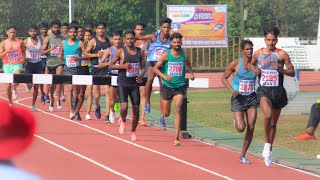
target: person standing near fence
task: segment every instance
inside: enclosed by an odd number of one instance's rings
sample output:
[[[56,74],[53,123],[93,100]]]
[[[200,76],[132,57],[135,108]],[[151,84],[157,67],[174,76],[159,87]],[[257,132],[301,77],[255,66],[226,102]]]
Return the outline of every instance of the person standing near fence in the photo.
[[[131,141],[137,141],[136,130],[139,119],[139,111],[140,97],[139,86],[142,81],[145,71],[145,61],[141,49],[134,46],[135,38],[135,34],[132,30],[125,33],[125,46],[117,51],[115,55],[111,60],[109,67],[111,69],[115,69],[119,70],[118,75],[117,81],[118,85],[118,90],[120,102],[120,113],[121,117],[118,121],[119,127],[119,133],[124,134],[125,130],[125,126],[127,113],[128,109],[128,96],[130,96],[133,112],[134,117],[132,118]],[[117,61],[120,61],[119,65],[115,65]]]
[[[259,78],[259,86],[257,90],[257,98],[264,115],[265,143],[262,154],[266,166],[270,166],[272,163],[272,147],[276,134],[277,122],[281,113],[281,109],[286,106],[288,102],[285,88],[283,87],[284,75],[294,77],[295,73],[294,68],[287,53],[284,50],[276,48],[276,45],[278,41],[277,37],[281,31],[276,27],[266,27],[264,30],[266,48],[262,48],[255,51],[253,58],[251,62],[255,67],[252,68],[252,70]],[[284,65],[285,65],[287,69],[284,69]]]
[[[26,58],[25,73],[28,74],[42,74],[43,70],[43,64],[41,56],[41,41],[39,37],[37,35],[37,27],[32,25],[31,27],[30,25],[28,32],[30,37],[29,37],[23,41],[23,46],[25,50],[26,54]],[[34,84],[28,83],[27,86],[28,90],[32,88],[33,85],[34,89],[33,94],[31,109],[33,111],[37,111],[36,106],[35,108],[35,103],[37,99],[38,95],[39,84]]]
[[[175,129],[174,146],[180,146],[181,142],[179,141],[179,137],[181,122],[181,114],[183,101],[187,88],[185,84],[185,77],[186,69],[191,75],[190,79],[194,81],[194,76],[192,70],[191,64],[188,57],[181,48],[182,44],[182,35],[179,33],[173,33],[170,37],[171,50],[170,49],[163,53],[159,60],[155,65],[153,69],[155,74],[162,78],[163,86],[162,85],[163,97],[163,108],[164,116],[167,117],[170,115],[171,104],[172,100],[174,101],[175,113]],[[160,70],[162,67],[162,71]]]
[[[150,40],[151,42],[148,53],[147,61],[148,65],[147,75],[148,77],[146,84],[146,101],[145,112],[150,113],[151,107],[150,103],[150,99],[152,91],[152,85],[155,77],[155,73],[153,72],[153,68],[156,63],[160,58],[163,53],[170,48],[170,34],[171,24],[172,20],[169,18],[163,18],[160,22],[160,30],[157,30],[155,34],[152,34],[137,36],[137,40]],[[161,117],[159,123],[160,126],[165,127],[166,125],[164,115],[162,112],[163,107],[162,106],[162,91],[160,91],[160,101]],[[160,90],[162,85],[162,84],[160,76],[159,78]]]
[[[143,111],[146,105],[146,87],[144,84],[142,87],[142,85],[139,87],[140,91],[140,104],[141,114],[139,122],[140,124],[145,126],[146,124],[145,111]],[[150,42],[149,40],[136,40],[135,45],[135,46],[140,48],[144,53],[144,54],[145,59],[148,55],[148,50]],[[146,27],[146,26],[144,23],[138,22],[134,24],[134,31],[138,37],[144,35],[144,31]],[[144,77],[147,78],[147,73],[145,73]],[[148,67],[146,62],[146,64],[146,70]]]
[[[95,55],[97,56],[95,58],[91,58],[90,62],[93,67],[91,74],[92,75],[107,75],[108,73],[106,69],[102,69],[98,68],[99,61],[105,50],[111,46],[111,45],[108,38],[106,36],[105,38],[106,28],[106,24],[103,22],[99,22],[96,27],[96,37],[90,40],[88,44],[86,49],[86,53],[96,54]],[[93,85],[93,93],[96,105],[95,112],[97,119],[101,118],[100,97],[100,85]],[[108,93],[109,95],[109,90],[107,87],[105,92],[106,96],[106,117],[104,118],[109,118],[109,100]],[[88,115],[91,112],[87,112]]]
[[[13,25],[7,27],[7,29],[6,33],[8,37],[8,38],[0,43],[0,56],[3,60],[3,69],[4,73],[11,74],[20,74],[22,69],[22,65],[25,59],[25,53],[23,49],[23,45],[21,41],[17,38],[16,37],[16,27]],[[18,84],[17,83],[13,83],[13,84],[9,83],[7,86],[7,95],[9,103],[12,105],[12,100],[16,100],[18,98],[18,94],[16,88]]]
[[[64,65],[63,61],[58,60],[57,57],[59,54],[61,47],[61,42],[66,39],[65,37],[60,34],[60,30],[61,22],[58,20],[53,20],[50,25],[51,29],[51,33],[43,40],[41,51],[41,55],[47,55],[47,66],[48,74],[54,74],[61,75],[63,71],[63,67]],[[50,85],[50,97],[49,111],[53,111],[54,107],[54,91],[56,88],[58,102],[57,103],[58,109],[62,109],[62,105],[60,100],[61,96],[61,84],[53,85],[54,84]]]
[[[254,128],[257,116],[257,111],[258,103],[255,91],[255,84],[256,78],[255,74],[251,70],[251,63],[253,51],[253,43],[249,40],[242,40],[241,44],[242,56],[238,59],[232,61],[228,66],[222,77],[222,82],[232,95],[231,98],[231,110],[234,116],[234,121],[236,129],[240,132],[243,132],[247,125],[247,130],[245,135],[240,158],[240,162],[247,164],[251,163],[245,156],[253,138]],[[232,73],[233,74],[232,81],[232,86],[229,84],[228,79]],[[244,119],[246,115],[246,120]]]

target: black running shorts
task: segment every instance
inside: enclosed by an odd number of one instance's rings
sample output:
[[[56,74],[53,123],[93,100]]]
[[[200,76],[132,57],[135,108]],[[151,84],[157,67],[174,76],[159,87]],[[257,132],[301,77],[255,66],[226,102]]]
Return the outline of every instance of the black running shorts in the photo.
[[[231,97],[231,111],[234,112],[243,112],[251,108],[257,108],[259,104],[257,98],[256,93],[253,93],[249,95],[244,95],[238,94],[236,97],[232,96]]]
[[[260,103],[261,98],[264,97],[265,97],[271,100],[272,104],[272,108],[279,109],[283,108],[284,107],[288,104],[287,94],[285,88],[283,87],[269,87],[259,86],[256,93],[257,93],[258,102]]]

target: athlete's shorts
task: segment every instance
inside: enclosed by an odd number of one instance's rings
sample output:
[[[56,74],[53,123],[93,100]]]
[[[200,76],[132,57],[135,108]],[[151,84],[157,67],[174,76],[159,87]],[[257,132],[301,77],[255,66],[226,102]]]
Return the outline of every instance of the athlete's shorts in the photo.
[[[140,95],[139,86],[118,86],[118,94],[120,102],[120,103],[127,102],[128,102],[128,96],[130,96],[130,98],[132,105],[140,106]]]
[[[251,108],[257,108],[259,104],[257,98],[256,93],[252,93],[252,94],[246,96],[244,95],[238,94],[236,97],[232,96],[231,97],[231,111],[234,112],[243,112]]]
[[[286,91],[284,87],[269,87],[259,86],[256,92],[257,94],[258,101],[259,103],[262,97],[266,97],[271,100],[272,104],[272,108],[279,109],[283,108],[284,107],[288,104],[287,94]]]
[[[46,63],[47,58],[42,58],[42,67],[44,72],[46,65],[47,67],[47,61]]]
[[[64,66],[63,71],[63,75],[81,75],[81,71],[80,67],[74,67],[70,68],[66,66]]]
[[[80,75],[90,75],[89,71],[89,67],[87,66],[80,66]]]
[[[16,71],[18,70],[21,71],[22,69],[22,64],[3,64],[3,69],[4,73],[11,74],[12,74]]]
[[[148,68],[149,66],[154,67],[157,62],[158,61],[149,61],[147,62]]]
[[[56,74],[56,69],[60,66],[64,67],[63,66],[65,65],[57,65],[59,66],[47,67],[48,69],[48,74]]]
[[[42,72],[43,68],[42,70],[43,64],[41,60],[40,62],[36,63],[34,63],[28,62],[25,67],[25,73],[28,74],[42,74],[43,70]]]
[[[103,68],[93,67],[91,73],[91,75],[108,75],[108,69],[107,68]]]
[[[175,95],[179,95],[180,94],[184,96],[186,92],[187,89],[186,86],[182,86],[177,88],[170,88],[164,85],[163,84],[161,89],[162,93],[162,96],[164,100],[172,100]]]

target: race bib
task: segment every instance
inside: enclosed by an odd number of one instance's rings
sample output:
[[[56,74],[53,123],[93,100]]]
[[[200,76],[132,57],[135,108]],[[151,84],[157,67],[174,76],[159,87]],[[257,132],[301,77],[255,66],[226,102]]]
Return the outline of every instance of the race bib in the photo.
[[[13,51],[9,52],[8,53],[8,60],[10,61],[14,61],[19,60],[19,54],[18,50]]]
[[[53,56],[58,56],[60,52],[61,47],[60,43],[56,48],[51,50],[50,55]],[[55,44],[51,44],[51,49],[54,45],[55,47]]]
[[[183,62],[169,62],[168,65],[168,71],[167,75],[170,76],[182,76],[183,68]]]
[[[88,66],[90,61],[88,60],[81,60],[81,66]],[[82,56],[84,56],[84,53],[82,53]]]
[[[156,49],[155,53],[154,54],[154,61],[158,61],[162,55],[165,51],[161,49]]]
[[[110,70],[110,73],[113,74],[118,74],[118,70]],[[119,65],[119,62],[118,62],[114,65]]]
[[[78,55],[67,55],[66,58],[66,63],[67,67],[71,68],[72,67],[77,67],[78,66],[78,62],[74,60],[75,58],[73,57],[78,57]]]
[[[260,83],[261,86],[271,87],[275,87],[279,86],[279,75],[278,71],[274,70],[261,70],[261,74]]]
[[[254,85],[255,81],[253,80],[240,80],[239,87],[239,93],[243,95],[249,95],[253,93],[254,91]]]
[[[137,63],[129,63],[131,64],[131,68],[126,70],[126,77],[134,77],[138,76],[139,72],[140,63],[139,62]]]
[[[29,49],[30,56],[31,62],[37,62],[41,60],[41,56],[40,49]]]

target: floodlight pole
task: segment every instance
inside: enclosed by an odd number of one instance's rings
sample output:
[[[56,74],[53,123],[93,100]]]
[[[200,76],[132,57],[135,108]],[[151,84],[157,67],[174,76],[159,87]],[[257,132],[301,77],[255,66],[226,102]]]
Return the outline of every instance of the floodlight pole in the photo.
[[[74,19],[74,0],[69,0],[69,23],[71,23]]]

